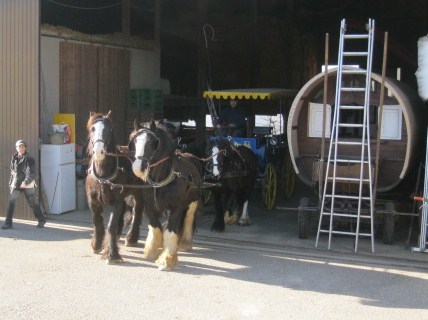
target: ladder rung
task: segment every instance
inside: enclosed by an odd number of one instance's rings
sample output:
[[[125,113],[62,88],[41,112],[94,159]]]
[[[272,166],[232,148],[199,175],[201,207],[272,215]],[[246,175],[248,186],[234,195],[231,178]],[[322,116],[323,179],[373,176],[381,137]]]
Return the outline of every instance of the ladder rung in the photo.
[[[343,87],[342,86],[341,91],[348,92],[364,92],[366,91],[365,87]]]
[[[336,162],[345,163],[362,164],[367,164],[369,163],[368,160],[362,160],[364,161],[358,160],[342,159],[336,159]],[[329,160],[332,162],[334,162],[334,160]]]
[[[331,230],[332,235],[333,234],[348,235],[356,236],[358,234],[355,232],[347,232],[343,231]],[[370,237],[373,236],[369,233],[358,233],[359,236],[366,236]],[[325,229],[320,229],[319,231],[323,233],[330,233],[330,231]]]
[[[360,182],[358,181],[365,182],[370,182],[370,180],[368,179],[362,179],[350,177],[335,177],[335,180],[342,181],[353,181]],[[333,180],[333,177],[328,177],[329,180]]]
[[[368,54],[368,52],[343,52],[343,55],[346,56],[367,56]]]
[[[355,128],[359,128],[363,127],[363,124],[349,123],[338,123],[338,126],[341,127]]]
[[[344,39],[368,39],[369,35],[367,34],[345,34],[344,37]]]
[[[342,67],[342,73],[345,74],[367,74],[367,70],[362,69],[358,69],[354,67],[350,67],[348,68]]]
[[[365,200],[369,200],[372,198],[365,196],[360,196],[362,197],[357,196],[343,195],[333,195],[329,194],[324,195],[329,198],[333,198],[348,199],[352,199],[358,200],[360,199]]]
[[[356,145],[360,146],[363,145],[363,144],[362,142],[348,141],[338,141],[334,143],[337,143],[339,145]],[[367,143],[364,143],[365,146],[366,144],[367,146]]]
[[[338,107],[343,110],[362,110],[366,107],[362,106],[358,106],[346,105],[342,105]]]
[[[346,213],[341,213],[333,212],[333,214],[332,214],[329,212],[323,212],[322,214],[325,216],[329,216],[333,215],[335,217],[340,217],[353,218],[357,219],[358,218],[358,214]],[[371,217],[372,216],[362,215],[360,214],[359,218],[363,218],[370,219]]]

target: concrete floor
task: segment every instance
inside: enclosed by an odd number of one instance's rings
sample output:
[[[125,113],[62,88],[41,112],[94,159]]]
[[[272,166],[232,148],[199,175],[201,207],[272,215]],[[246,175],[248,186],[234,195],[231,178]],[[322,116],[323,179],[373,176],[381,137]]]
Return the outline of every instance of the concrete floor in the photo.
[[[358,248],[358,253],[354,253],[354,239],[349,237],[333,237],[331,250],[327,250],[328,240],[328,235],[321,235],[317,249],[315,246],[316,232],[318,217],[318,212],[314,211],[312,215],[314,222],[307,240],[298,238],[297,209],[300,197],[304,196],[311,198],[310,205],[316,208],[316,196],[313,191],[297,182],[295,194],[289,201],[278,196],[277,205],[278,209],[267,210],[262,203],[261,189],[256,188],[249,206],[250,217],[253,223],[247,227],[241,227],[237,225],[227,225],[224,233],[211,232],[210,227],[214,217],[214,208],[211,201],[197,218],[197,228],[195,236],[195,241],[235,245],[276,248],[283,250],[290,250],[294,253],[313,256],[324,255],[337,258],[341,256],[356,261],[361,260],[373,260],[386,259],[388,263],[401,265],[427,263],[428,259],[428,253],[411,252],[411,247],[418,246],[417,239],[419,232],[415,224],[413,230],[410,245],[406,245],[408,236],[410,217],[400,217],[394,235],[394,242],[391,246],[384,244],[381,235],[375,239],[375,253],[371,253],[371,241],[367,238],[360,238]],[[50,220],[62,223],[92,225],[91,212],[87,209],[70,212],[60,215],[51,215]],[[146,220],[143,219],[143,228],[141,232],[141,243],[145,240],[147,232]]]

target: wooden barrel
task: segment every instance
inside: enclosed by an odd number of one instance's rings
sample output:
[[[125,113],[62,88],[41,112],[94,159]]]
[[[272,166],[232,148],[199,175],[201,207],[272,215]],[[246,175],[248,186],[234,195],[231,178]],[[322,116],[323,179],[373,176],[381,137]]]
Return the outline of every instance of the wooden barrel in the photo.
[[[403,83],[387,77],[385,83],[381,136],[379,152],[378,180],[377,191],[384,192],[392,190],[416,167],[425,149],[427,114],[422,101],[418,96],[417,92]],[[296,174],[307,185],[315,187],[319,180],[318,171],[321,159],[327,160],[330,141],[329,136],[333,119],[337,68],[328,71],[327,100],[327,109],[323,107],[324,73],[318,74],[303,86],[296,96],[292,104],[288,118],[287,127],[289,150]],[[370,133],[372,164],[376,153],[376,147],[381,84],[382,77],[372,72],[371,80],[370,103]],[[364,105],[364,92],[342,92],[342,103],[349,105]],[[364,86],[364,75],[356,74],[343,74],[342,79],[344,86],[352,86],[359,87]],[[327,122],[325,134],[324,154],[322,156],[322,127],[324,114]],[[349,128],[345,134],[349,134],[350,139],[359,137],[358,129]],[[349,157],[359,157],[354,148],[349,150]],[[348,167],[344,170],[360,172],[356,168],[352,168]],[[347,113],[347,116],[355,117],[359,115]]]

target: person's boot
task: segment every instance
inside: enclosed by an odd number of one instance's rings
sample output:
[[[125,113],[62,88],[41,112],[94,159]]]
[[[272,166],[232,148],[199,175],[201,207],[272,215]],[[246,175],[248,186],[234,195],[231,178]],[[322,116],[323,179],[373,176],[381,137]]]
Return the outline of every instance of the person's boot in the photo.
[[[6,229],[12,229],[13,227],[12,228],[12,223],[5,223],[5,224],[0,228],[5,230]]]
[[[46,219],[42,220],[39,220],[37,226],[37,228],[43,228],[46,222]]]

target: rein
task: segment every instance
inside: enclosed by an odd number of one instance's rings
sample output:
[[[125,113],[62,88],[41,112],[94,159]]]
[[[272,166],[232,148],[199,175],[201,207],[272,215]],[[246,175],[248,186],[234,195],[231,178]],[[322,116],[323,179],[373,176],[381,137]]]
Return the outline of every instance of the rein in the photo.
[[[218,152],[214,154],[209,157],[205,158],[200,158],[190,153],[184,152],[186,153],[184,153],[177,149],[175,153],[175,154],[180,156],[180,155],[186,158],[193,158],[204,162],[208,161],[212,159],[216,156],[221,153],[226,153],[226,150],[224,149],[219,150]]]

